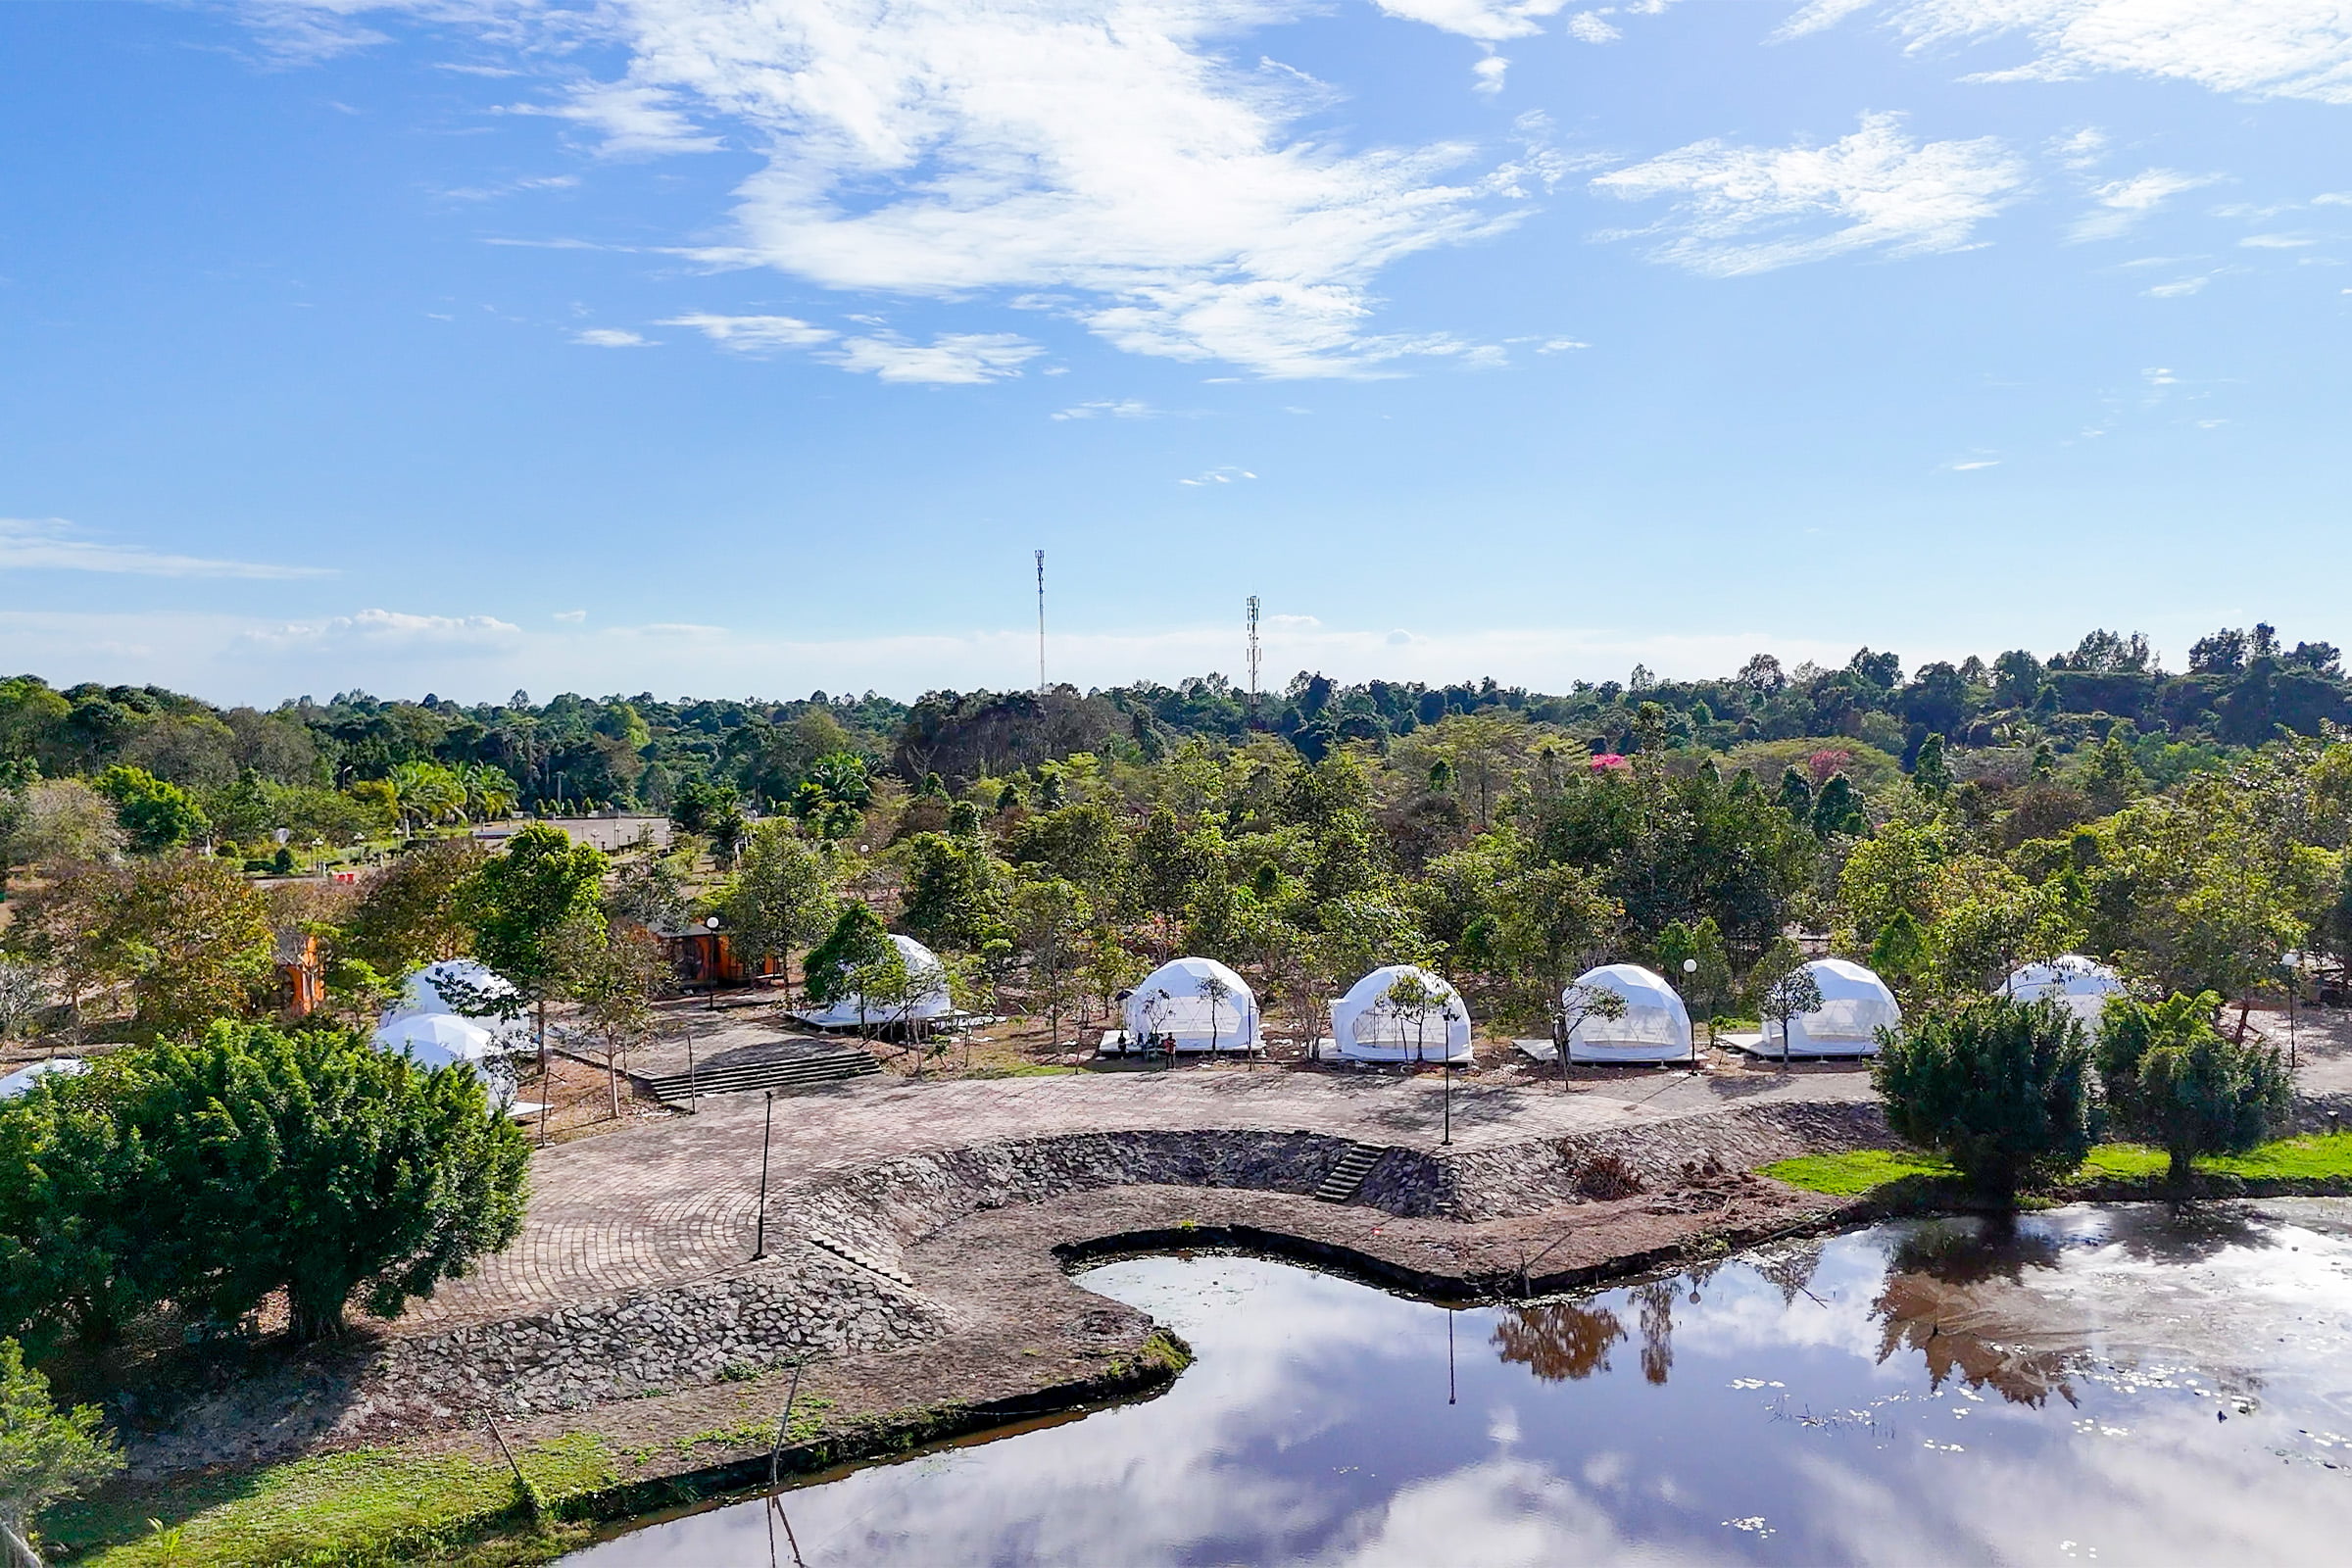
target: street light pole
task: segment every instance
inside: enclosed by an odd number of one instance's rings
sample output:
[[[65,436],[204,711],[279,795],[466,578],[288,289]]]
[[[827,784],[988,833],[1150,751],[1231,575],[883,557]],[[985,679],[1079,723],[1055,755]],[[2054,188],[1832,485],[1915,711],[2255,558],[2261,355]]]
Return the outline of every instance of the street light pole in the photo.
[[[761,1171],[756,1230],[756,1246],[753,1257],[756,1261],[766,1256],[764,1242],[765,1210],[768,1184],[770,1136],[772,1129],[773,1090],[763,1092],[764,1105]]]
[[[1686,988],[1690,985],[1699,966],[1696,957],[1685,957],[1682,967],[1686,978]],[[1690,1029],[1689,1058],[1691,1067],[1695,1070],[1697,1065],[1695,1051],[1695,1025]]]

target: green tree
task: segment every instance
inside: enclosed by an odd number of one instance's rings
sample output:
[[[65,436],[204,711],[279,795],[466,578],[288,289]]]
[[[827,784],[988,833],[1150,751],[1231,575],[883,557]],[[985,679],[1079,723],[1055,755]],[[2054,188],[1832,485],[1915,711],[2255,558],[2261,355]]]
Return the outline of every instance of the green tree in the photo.
[[[189,857],[139,862],[125,869],[99,936],[130,982],[136,1004],[134,1027],[145,1036],[192,1034],[218,1019],[246,1015],[271,976],[276,943],[265,899],[251,883],[221,861]]]
[[[1873,1073],[1891,1130],[1914,1146],[1943,1154],[1980,1192],[2006,1202],[2024,1183],[2068,1174],[2082,1162],[2097,1133],[2090,1048],[2080,1019],[2062,1004],[2047,1000],[2031,1004],[1997,996],[1971,1000],[1955,1008],[1927,1014],[1898,1034],[1885,1036]]]
[[[1624,911],[1592,873],[1572,865],[1522,865],[1509,876],[1504,888],[1497,933],[1501,956],[1513,974],[1537,990],[1531,1001],[1544,1014],[1552,1015],[1568,979],[1588,966],[1586,960],[1611,938]]]
[[[1927,969],[1931,961],[1928,936],[1908,909],[1898,908],[1873,939],[1869,954],[1869,966],[1887,980],[1908,1000],[1912,983]]]
[[[789,989],[791,951],[817,939],[833,919],[838,903],[833,867],[825,853],[802,837],[788,819],[768,819],[756,824],[745,843],[736,871],[714,902],[738,956],[756,964],[772,956],[784,965]]]
[[[1841,772],[1834,775],[1823,785],[1813,804],[1811,822],[1816,836],[1825,839],[1835,834],[1859,835],[1867,832],[1869,824],[1858,795],[1845,775]]]
[[[164,1255],[176,1278],[172,1295],[202,1304],[216,1320],[232,1321],[283,1289],[298,1339],[339,1334],[353,1297],[384,1319],[513,1240],[520,1231],[527,1188],[528,1144],[518,1127],[490,1109],[480,1078],[463,1064],[427,1070],[343,1030],[278,1031],[267,1025],[220,1023],[195,1044],[161,1044],[145,1056],[123,1091],[122,1112],[146,1151],[156,1190],[146,1211],[171,1216],[142,1242]]]
[[[547,1002],[567,995],[572,957],[603,935],[602,880],[610,865],[606,856],[592,847],[575,843],[560,826],[533,822],[513,835],[504,851],[484,861],[468,883],[464,899],[475,956],[512,985],[517,1004],[535,1005],[543,1043]]]
[[[2120,997],[2110,1001],[2101,1018],[2095,1059],[2111,1116],[2122,1131],[2167,1150],[2171,1181],[2185,1184],[2198,1154],[2245,1152],[2279,1134],[2292,1112],[2293,1083],[2281,1054],[2270,1046],[2228,1041],[2212,1024],[2223,999],[2208,991],[2193,997],[2178,993],[2156,1004]]]
[[[1023,881],[1014,888],[1009,905],[1010,921],[1029,965],[1030,1008],[1048,1015],[1051,1037],[1057,1050],[1060,1045],[1059,1025],[1063,1013],[1077,998],[1085,957],[1085,937],[1094,920],[1094,909],[1078,887],[1066,879],[1050,877]]]
[[[335,941],[338,956],[364,962],[382,975],[400,976],[430,962],[466,954],[471,945],[473,930],[466,904],[472,879],[488,858],[488,852],[470,838],[451,838],[416,845],[367,876]]]
[[[468,793],[461,775],[444,765],[425,761],[408,761],[395,766],[384,780],[392,787],[403,823],[420,827],[448,821],[465,813]]]
[[[1914,761],[1912,780],[1914,787],[1923,795],[1933,800],[1939,800],[1951,790],[1954,780],[1946,754],[1946,740],[1941,734],[1930,734],[1922,742]]]
[[[1751,970],[1748,982],[1762,1021],[1779,1024],[1783,1048],[1779,1059],[1785,1068],[1789,1060],[1789,1030],[1792,1020],[1819,1010],[1824,1003],[1817,981],[1796,946],[1785,937],[1776,940]],[[1764,1042],[1769,1046],[1771,1035],[1767,1029]]]
[[[797,787],[790,804],[791,812],[819,837],[832,844],[844,841],[857,832],[873,793],[864,759],[853,753],[839,752],[818,758],[811,765],[808,777]]]
[[[118,1114],[110,1092],[122,1069],[114,1057],[84,1077],[50,1075],[12,1102],[0,1102],[0,1334],[24,1340],[44,1353],[72,1335],[94,1347],[112,1343],[132,1319],[153,1305],[168,1287],[147,1245],[151,1221],[142,1204],[153,1193],[146,1149]]]
[[[95,779],[96,789],[112,802],[130,848],[139,855],[160,855],[182,846],[204,834],[210,827],[204,814],[178,786],[158,778],[143,769],[120,764],[109,768]]]
[[[976,951],[988,942],[1005,937],[1003,868],[990,853],[984,839],[955,834],[921,833],[913,836],[898,851],[906,878],[903,922],[911,936],[937,947]]]
[[[895,955],[896,950],[878,916],[863,902],[851,902],[843,907],[825,938],[808,954],[806,964],[806,988],[811,1001],[823,1007],[857,993],[856,973]]]
[[[21,1347],[14,1340],[0,1340],[0,1544],[17,1564],[37,1568],[34,1522],[43,1510],[122,1469],[122,1457],[104,1430],[101,1411],[90,1404],[61,1410],[52,1405],[48,1384],[40,1373],[26,1365]]]
[[[671,965],[660,940],[636,926],[608,926],[572,957],[569,990],[577,1005],[568,1029],[601,1055],[607,1067],[611,1117],[620,1118],[619,1071],[628,1052],[648,1045],[658,1033],[659,1021],[653,1004],[672,979]]]

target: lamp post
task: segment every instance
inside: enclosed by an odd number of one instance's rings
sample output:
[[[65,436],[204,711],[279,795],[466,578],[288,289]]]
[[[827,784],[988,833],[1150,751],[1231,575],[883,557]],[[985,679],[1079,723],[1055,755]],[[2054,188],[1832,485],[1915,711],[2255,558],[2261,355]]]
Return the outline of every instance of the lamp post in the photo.
[[[769,1145],[772,1128],[773,1090],[763,1092],[764,1106],[761,1174],[756,1227],[756,1245],[753,1260],[765,1258],[764,1239],[765,1215],[769,1166]]]
[[[1458,1017],[1449,1004],[1441,1015],[1446,1030],[1445,1041],[1444,1070],[1444,1122],[1442,1145],[1450,1146],[1450,1102],[1453,1068],[1453,1059],[1450,1047],[1450,1025]]]
[[[1686,979],[1686,988],[1690,984],[1698,968],[1698,960],[1694,957],[1685,957],[1682,966]],[[1689,1058],[1690,1064],[1695,1071],[1698,1063],[1695,1053],[1695,1026],[1693,1025],[1690,1032]]]
[[[719,980],[719,967],[715,936],[720,924],[719,917],[714,914],[706,917],[704,924],[706,931],[712,934],[710,953],[710,990],[709,1010],[717,1011],[717,995]]]

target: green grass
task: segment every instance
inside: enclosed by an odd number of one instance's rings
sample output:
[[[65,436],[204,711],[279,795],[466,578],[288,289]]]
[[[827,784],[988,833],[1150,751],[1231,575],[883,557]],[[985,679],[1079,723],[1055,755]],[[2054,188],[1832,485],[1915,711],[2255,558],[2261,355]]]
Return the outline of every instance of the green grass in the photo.
[[[1947,1177],[1952,1168],[1939,1159],[1906,1151],[1861,1150],[1839,1153],[1804,1155],[1765,1165],[1760,1173],[1797,1187],[1837,1197],[1857,1197],[1908,1176]],[[2195,1162],[2199,1172],[2256,1181],[2306,1181],[2352,1180],[2352,1132],[2292,1138],[2269,1144],[2243,1155],[2210,1155]],[[2095,1148],[2075,1175],[2077,1180],[2141,1181],[2164,1177],[2170,1165],[2164,1151],[2135,1144],[2107,1144]]]
[[[1800,1188],[1838,1197],[1857,1197],[1891,1182],[1915,1176],[1943,1177],[1953,1174],[1950,1166],[1939,1159],[1907,1152],[1865,1150],[1830,1154],[1807,1154],[1775,1162],[1760,1168],[1764,1175]]]
[[[54,1509],[42,1522],[62,1560],[104,1568],[174,1568],[180,1564],[247,1568],[280,1564],[359,1565],[413,1560],[447,1560],[475,1537],[523,1524],[514,1478],[502,1459],[459,1453],[423,1454],[368,1448],[174,1485],[169,1493],[118,1494]],[[520,1449],[516,1458],[541,1495],[551,1501],[617,1479],[612,1455],[594,1435],[577,1434]]]

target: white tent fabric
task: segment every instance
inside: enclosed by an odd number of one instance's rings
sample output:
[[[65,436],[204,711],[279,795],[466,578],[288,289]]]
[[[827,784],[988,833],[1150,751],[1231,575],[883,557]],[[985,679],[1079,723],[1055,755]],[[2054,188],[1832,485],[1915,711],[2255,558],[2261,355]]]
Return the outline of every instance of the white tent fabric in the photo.
[[[1259,1047],[1259,1016],[1253,992],[1232,969],[1213,959],[1186,956],[1163,964],[1136,986],[1125,1003],[1123,1018],[1128,1038],[1139,1042],[1150,1035],[1171,1037],[1178,1052],[1250,1051]],[[1224,990],[1213,1002],[1202,986],[1213,979]]]
[[[472,1016],[464,1010],[465,1005],[480,1005],[515,996],[512,983],[472,958],[440,959],[408,975],[399,1000],[383,1016],[384,1025],[408,1017],[444,1015],[461,1017],[486,1031],[502,1050],[516,1051],[536,1045],[529,1021],[521,1017]]]
[[[492,1104],[506,1107],[514,1099],[514,1087],[510,1074],[500,1070],[500,1065],[516,1048],[513,1037],[503,1037],[490,1026],[496,1020],[480,1020],[446,1012],[395,1015],[381,1022],[371,1037],[371,1046],[388,1054],[405,1054],[420,1066],[430,1068],[461,1064],[468,1067],[482,1080]],[[526,1034],[520,1044],[530,1045]]]
[[[2057,1001],[2079,1016],[2087,1028],[2096,1029],[2109,1000],[2126,993],[2126,987],[2117,971],[2081,955],[2065,955],[2048,961],[2026,964],[2007,977],[2002,988],[2007,995],[2029,1003],[2049,999]]]
[[[1588,986],[1613,993],[1626,1002],[1621,1018],[1584,1017],[1568,1036],[1571,1062],[1642,1062],[1684,1061],[1692,1057],[1692,1023],[1682,998],[1665,979],[1645,967],[1628,962],[1599,966],[1579,976],[1572,986]]]
[[[88,1063],[82,1059],[70,1057],[54,1057],[32,1064],[0,1078],[0,1102],[17,1098],[28,1092],[41,1079],[52,1075],[73,1076],[88,1071]]]
[[[823,1008],[805,1009],[794,1013],[795,1018],[817,1027],[838,1028],[883,1025],[936,1019],[955,1012],[944,966],[932,951],[909,936],[894,933],[888,935],[911,978],[923,983],[910,1002],[894,1005],[869,1004],[855,992],[839,998]]]
[[[1767,1018],[1758,1054],[1768,1056],[1868,1056],[1878,1053],[1877,1030],[1899,1026],[1902,1013],[1891,992],[1873,970],[1841,958],[1822,958],[1806,963],[1823,998],[1820,1008],[1788,1020],[1786,1044],[1781,1040],[1779,1022]]]
[[[1466,1062],[1472,1059],[1470,1014],[1465,1003],[1450,983],[1428,970],[1413,965],[1388,965],[1368,973],[1330,1008],[1337,1054],[1348,1060]],[[1440,999],[1443,1009],[1419,1020],[1398,1010],[1388,995],[1396,982],[1413,976]]]

